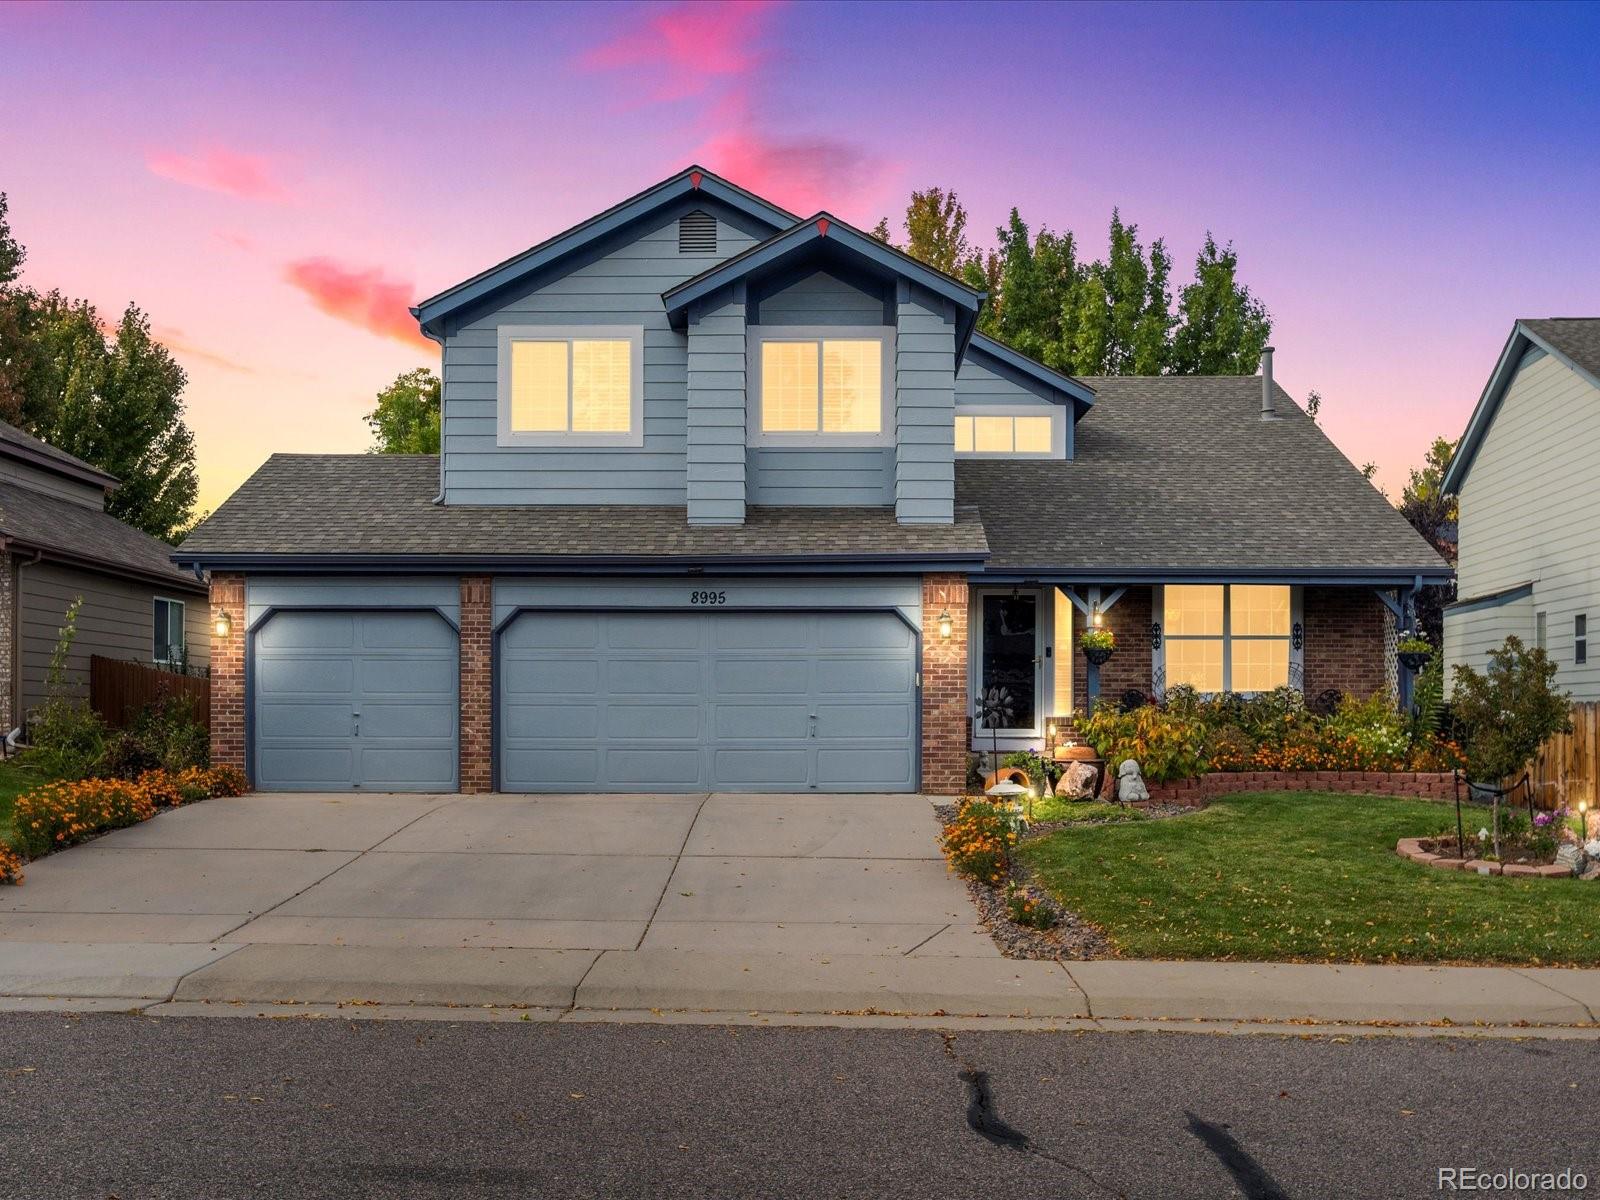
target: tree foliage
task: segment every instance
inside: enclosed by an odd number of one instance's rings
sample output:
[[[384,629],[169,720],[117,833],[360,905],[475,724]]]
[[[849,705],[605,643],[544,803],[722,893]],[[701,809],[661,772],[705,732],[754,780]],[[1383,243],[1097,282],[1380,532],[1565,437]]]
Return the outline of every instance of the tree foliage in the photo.
[[[1161,237],[1144,244],[1137,227],[1113,210],[1103,259],[1085,260],[1073,232],[1034,231],[1015,208],[997,232],[994,250],[971,246],[967,234],[968,215],[954,191],[934,187],[913,192],[905,214],[906,252],[989,294],[978,328],[1057,369],[1078,374],[1253,374],[1272,327],[1267,309],[1238,278],[1238,256],[1231,244],[1220,247],[1209,233],[1196,259],[1193,278],[1178,291],[1174,306],[1171,254]],[[874,234],[888,240],[888,221],[881,221]]]
[[[1452,714],[1456,724],[1467,732],[1464,747],[1472,779],[1491,784],[1517,776],[1550,735],[1568,730],[1570,698],[1553,686],[1557,668],[1542,648],[1526,648],[1519,638],[1510,635],[1501,647],[1490,652],[1487,669],[1483,674],[1464,664],[1454,666]]]
[[[419,368],[401,374],[377,395],[375,408],[364,417],[373,434],[372,452],[390,454],[437,454],[440,448],[440,421],[441,381],[429,368]]]
[[[1411,470],[1398,507],[1407,520],[1434,549],[1453,566],[1457,560],[1457,531],[1458,509],[1456,497],[1443,491],[1443,477],[1454,450],[1454,444],[1442,437],[1436,437],[1427,451],[1422,465]],[[1424,588],[1416,600],[1417,619],[1422,632],[1436,648],[1442,645],[1444,607],[1456,598],[1456,585],[1453,581]]]
[[[152,338],[148,317],[132,303],[113,327],[88,301],[66,297],[54,290],[42,293],[16,283],[25,252],[11,233],[0,196],[0,413],[3,419],[117,477],[122,482],[106,501],[106,512],[160,539],[174,541],[190,525],[198,484],[193,435],[185,423],[182,396],[187,377],[166,348]]]

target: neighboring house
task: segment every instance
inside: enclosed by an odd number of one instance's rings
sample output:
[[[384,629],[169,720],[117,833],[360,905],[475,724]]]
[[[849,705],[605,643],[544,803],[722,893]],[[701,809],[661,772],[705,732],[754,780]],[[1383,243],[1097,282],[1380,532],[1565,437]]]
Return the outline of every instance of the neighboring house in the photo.
[[[1600,649],[1590,654],[1590,622],[1600,620],[1600,407],[1600,318],[1523,319],[1516,323],[1444,477],[1444,489],[1458,496],[1458,599],[1444,610],[1444,649],[1447,671],[1462,663],[1482,670],[1489,652],[1511,635],[1546,649],[1558,668],[1556,683],[1581,701],[1600,700]]]
[[[1392,610],[1449,569],[1269,378],[1068,378],[974,331],[983,295],[826,214],[796,217],[696,167],[417,306],[420,328],[444,348],[441,457],[275,455],[180,548],[177,562],[211,570],[213,606],[232,631],[213,645],[213,758],[247,767],[259,788],[459,789],[465,791],[958,791],[970,748],[990,741],[972,718],[975,693],[1004,686],[1013,700],[1002,745],[1041,746],[1050,720],[1086,706],[1088,680],[1072,634],[1097,615],[1119,636],[1104,691],[1158,693],[1170,682],[1244,691],[1287,685],[1368,693],[1392,687]]]
[[[209,604],[206,586],[171,562],[172,547],[106,514],[102,506],[118,480],[89,464],[0,421],[0,622],[0,724],[9,732],[44,700],[50,661],[71,602],[81,596],[76,637],[66,664],[66,679],[77,694],[87,695],[90,655],[203,669],[209,661]]]

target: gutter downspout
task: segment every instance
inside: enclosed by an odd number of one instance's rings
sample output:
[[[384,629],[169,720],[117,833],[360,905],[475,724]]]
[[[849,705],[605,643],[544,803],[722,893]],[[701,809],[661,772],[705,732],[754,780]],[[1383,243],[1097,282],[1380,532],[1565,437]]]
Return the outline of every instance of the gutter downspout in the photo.
[[[440,408],[439,491],[430,503],[441,506],[444,502],[445,488],[444,423],[444,369],[443,358],[445,347],[444,338],[432,332],[426,326],[418,324],[422,334],[439,345],[441,353],[439,378],[441,387]],[[412,309],[414,316],[418,310]]]

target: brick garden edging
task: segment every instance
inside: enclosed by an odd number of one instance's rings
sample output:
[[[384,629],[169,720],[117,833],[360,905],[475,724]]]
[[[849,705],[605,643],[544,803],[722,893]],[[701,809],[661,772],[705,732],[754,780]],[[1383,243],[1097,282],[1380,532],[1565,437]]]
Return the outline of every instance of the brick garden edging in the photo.
[[[1422,838],[1404,838],[1397,841],[1396,852],[1403,858],[1438,869],[1457,870],[1470,874],[1536,878],[1572,878],[1572,869],[1555,864],[1509,864],[1473,859],[1466,860],[1432,853],[1421,848]]]
[[[1447,800],[1455,797],[1455,776],[1450,772],[1364,772],[1319,770],[1315,771],[1265,771],[1213,772],[1201,777],[1160,783],[1146,782],[1152,801],[1195,806],[1203,805],[1214,797],[1244,792],[1269,791],[1320,791]],[[1114,788],[1116,782],[1112,778],[1107,787]]]

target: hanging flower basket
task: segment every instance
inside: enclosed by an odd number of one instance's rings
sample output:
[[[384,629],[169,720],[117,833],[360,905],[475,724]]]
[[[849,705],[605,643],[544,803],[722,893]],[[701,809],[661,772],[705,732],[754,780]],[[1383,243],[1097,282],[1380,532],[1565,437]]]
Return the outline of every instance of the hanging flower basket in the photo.
[[[1408,670],[1414,672],[1420,671],[1428,662],[1432,656],[1429,651],[1408,650],[1398,652],[1398,660]]]
[[[1085,631],[1079,638],[1079,644],[1088,662],[1097,666],[1102,665],[1112,657],[1115,649],[1115,637],[1110,629],[1096,628]]]

